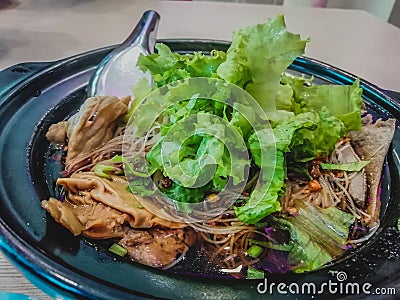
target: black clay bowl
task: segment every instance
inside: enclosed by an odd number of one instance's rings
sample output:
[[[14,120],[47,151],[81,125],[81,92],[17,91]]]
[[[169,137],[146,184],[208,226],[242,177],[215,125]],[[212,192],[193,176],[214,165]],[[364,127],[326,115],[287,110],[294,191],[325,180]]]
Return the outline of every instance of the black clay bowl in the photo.
[[[108,47],[51,63],[23,63],[0,72],[0,188],[0,248],[31,281],[53,297],[59,295],[72,298],[121,299],[142,297],[175,299],[180,298],[223,299],[251,299],[261,295],[264,282],[260,280],[240,280],[209,277],[199,274],[175,273],[155,269],[114,257],[97,245],[78,237],[74,237],[69,232],[53,221],[40,206],[40,201],[51,196],[51,175],[44,161],[49,144],[45,138],[45,134],[50,124],[62,120],[78,109],[84,99],[86,85],[97,64],[113,47]],[[332,271],[346,272],[348,282],[369,282],[375,287],[400,287],[400,240],[397,225],[400,204],[399,175],[400,132],[397,124],[396,133],[387,158],[382,189],[382,205],[381,226],[373,238],[360,248],[350,252],[343,258],[320,270],[304,274],[287,274],[268,277],[268,282],[322,284],[334,279]],[[301,56],[289,67],[293,71],[315,76],[317,82],[326,82],[336,84],[351,84],[355,76],[326,64]],[[371,114],[384,118],[400,118],[400,104],[394,96],[361,79],[364,99]],[[209,52],[213,49],[227,50],[229,42],[204,40],[163,40],[174,51],[182,53],[197,51]],[[275,298],[295,296],[281,294],[275,289]],[[310,298],[303,294],[296,297]]]

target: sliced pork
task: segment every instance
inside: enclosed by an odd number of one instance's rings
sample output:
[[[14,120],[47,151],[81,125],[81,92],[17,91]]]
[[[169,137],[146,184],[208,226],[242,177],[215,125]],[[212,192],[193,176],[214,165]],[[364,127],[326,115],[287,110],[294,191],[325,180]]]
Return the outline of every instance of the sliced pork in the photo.
[[[372,116],[368,115],[363,120],[363,126],[361,131],[350,132],[350,137],[353,143],[363,151],[363,159],[367,159],[371,161],[365,168],[367,175],[367,182],[369,189],[368,196],[369,200],[367,208],[367,212],[369,216],[366,221],[372,226],[378,218],[380,213],[379,192],[379,188],[381,181],[382,169],[389,147],[394,135],[396,123],[396,119],[390,119],[383,121],[380,119],[373,123]]]
[[[62,143],[68,140],[68,152],[66,158],[66,165],[79,155],[84,155],[101,146],[112,138],[118,126],[118,120],[127,113],[130,97],[120,99],[114,96],[97,96],[88,98],[83,104],[78,112],[67,121],[64,121],[51,125],[46,136],[50,142],[58,143]]]
[[[356,205],[360,208],[364,208],[368,188],[367,187],[367,178],[365,170],[363,169],[352,177],[349,184],[348,190]],[[350,142],[346,142],[341,144],[337,147],[336,152],[338,153],[337,158],[337,163],[342,164],[355,162],[360,161],[360,157],[356,153],[353,148]]]
[[[189,247],[193,245],[196,240],[196,235],[191,228],[179,229],[160,229],[156,228],[149,230],[129,230],[122,240],[121,238],[118,244],[127,249],[130,257],[134,260],[153,267],[165,267],[172,263],[180,256],[184,254],[188,251]]]

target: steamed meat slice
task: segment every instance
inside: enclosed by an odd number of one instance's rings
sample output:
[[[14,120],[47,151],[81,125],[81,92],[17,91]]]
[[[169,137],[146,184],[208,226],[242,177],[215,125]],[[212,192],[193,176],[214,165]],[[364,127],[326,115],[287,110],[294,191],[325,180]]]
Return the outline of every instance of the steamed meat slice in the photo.
[[[194,244],[196,237],[194,232],[191,228],[179,229],[162,229],[156,228],[151,230],[129,230],[123,239],[117,243],[126,249],[127,249],[130,257],[134,260],[153,267],[163,267],[167,266],[175,261],[177,257],[187,252],[190,246]]]
[[[127,190],[128,183],[125,177],[121,176],[111,175],[111,180],[101,178],[90,172],[83,172],[81,173],[74,173],[70,178],[59,178],[56,183],[63,186],[68,191],[67,198],[70,202],[83,204],[89,199],[99,202],[123,212],[127,213],[133,217],[132,227],[137,228],[149,228],[156,225],[159,225],[171,228],[180,228],[186,226],[186,224],[174,222],[158,217],[142,207],[139,196],[131,193]]]
[[[124,223],[132,223],[132,217],[127,214],[120,212],[101,203],[97,203],[93,201],[87,201],[87,203],[83,205],[75,205],[66,201],[62,202],[54,198],[49,198],[51,199],[42,201],[42,207],[48,211],[55,220],[69,230],[75,235],[83,235],[87,237],[97,239],[120,238],[124,236],[125,228]]]
[[[353,132],[350,133],[350,137],[353,143],[362,150],[364,156],[363,159],[367,159],[371,161],[365,168],[367,175],[367,182],[369,189],[369,202],[367,208],[367,213],[371,216],[365,220],[369,225],[373,225],[375,221],[379,218],[380,210],[380,203],[378,203],[379,189],[382,173],[382,167],[395,131],[395,119],[390,119],[383,121],[380,119],[373,123],[371,115],[369,115],[363,119],[363,126],[361,131]]]
[[[114,135],[115,130],[118,126],[118,120],[127,113],[130,97],[120,99],[114,96],[98,96],[88,98],[82,105],[79,111],[68,120],[51,125],[46,136],[49,141],[56,143],[62,143],[68,140],[68,151],[66,159],[66,164],[81,154],[86,154],[108,142]]]
[[[367,191],[367,183],[365,170],[363,169],[354,176],[350,181],[348,189],[349,193],[352,197],[356,205],[360,208],[364,208]],[[349,142],[347,142],[340,145],[340,148],[336,150],[339,154],[336,161],[340,164],[355,162],[360,161],[359,156],[355,152],[352,146]]]
[[[74,207],[73,212],[75,216],[88,213],[91,211],[86,212],[89,206],[103,204],[110,209],[114,208],[117,212],[127,214],[122,217],[132,228],[150,228],[157,225],[172,228],[181,228],[186,226],[186,224],[174,222],[158,217],[142,207],[136,196],[127,191],[128,184],[124,176],[111,176],[111,180],[101,178],[90,172],[83,172],[81,173],[74,173],[70,178],[59,178],[56,183],[61,185],[67,190],[66,201],[58,203],[49,207],[46,201],[42,201],[42,206],[47,209],[54,218],[59,221],[61,213],[67,211],[71,214],[70,206]],[[86,228],[88,219],[86,218],[80,218],[82,228]],[[108,218],[104,218],[104,222],[107,222]],[[48,200],[53,202],[59,200]],[[126,218],[129,214],[130,218]]]
[[[46,138],[50,141],[57,144],[61,144],[65,142],[67,138],[68,122],[69,121],[63,121],[51,125],[46,134]]]

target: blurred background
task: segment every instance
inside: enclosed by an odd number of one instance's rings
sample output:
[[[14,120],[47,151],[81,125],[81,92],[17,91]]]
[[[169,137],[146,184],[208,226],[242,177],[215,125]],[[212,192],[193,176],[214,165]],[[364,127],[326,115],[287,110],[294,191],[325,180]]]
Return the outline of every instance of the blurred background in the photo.
[[[185,1],[212,1],[221,2],[244,3],[250,3],[276,5],[281,5],[300,6],[326,8],[345,9],[353,9],[364,10],[384,21],[394,25],[400,28],[400,0],[182,0]],[[45,9],[49,7],[55,7],[59,6],[64,7],[72,6],[81,2],[93,2],[97,0],[55,0],[51,1],[47,0],[0,0],[0,11],[2,10],[11,9],[18,6],[23,6],[25,7],[41,5]],[[136,0],[139,1],[150,1],[148,0]]]
[[[212,0],[215,1],[225,2],[248,3],[270,4],[275,5],[290,5],[299,6],[318,7],[327,8],[350,9],[357,9],[366,11],[385,21],[386,21],[400,28],[400,0],[329,0]],[[209,0],[192,0],[195,1],[211,1]]]

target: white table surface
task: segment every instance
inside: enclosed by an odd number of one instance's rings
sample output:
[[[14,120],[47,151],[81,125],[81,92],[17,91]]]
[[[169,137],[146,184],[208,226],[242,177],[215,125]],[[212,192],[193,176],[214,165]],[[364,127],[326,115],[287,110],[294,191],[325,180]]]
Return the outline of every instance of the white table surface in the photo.
[[[147,1],[121,0],[21,0],[19,5],[13,8],[0,10],[0,70],[18,63],[30,61],[50,61],[104,46],[116,44],[124,40],[145,10],[155,8],[161,15],[158,38],[206,38],[230,40],[231,32],[245,26],[265,21],[279,14],[284,14],[289,30],[311,38],[306,51],[306,55],[344,69],[385,89],[400,90],[400,29],[389,24],[363,11],[353,10],[325,9],[214,2]],[[42,299],[47,299],[45,295],[30,285],[27,280],[0,254],[0,291],[8,291],[24,293]]]

